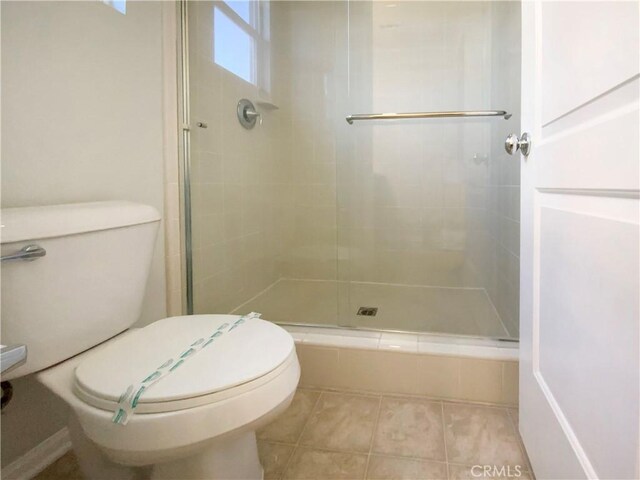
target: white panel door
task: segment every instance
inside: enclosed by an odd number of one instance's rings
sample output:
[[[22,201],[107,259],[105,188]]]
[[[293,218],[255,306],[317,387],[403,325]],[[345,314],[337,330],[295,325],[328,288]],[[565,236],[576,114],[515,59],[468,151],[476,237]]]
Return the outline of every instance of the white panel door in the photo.
[[[522,161],[520,429],[537,479],[585,478],[622,479],[639,478],[639,290],[639,92],[638,2],[523,2],[522,130],[532,134],[533,148],[527,159],[517,153],[513,161]]]

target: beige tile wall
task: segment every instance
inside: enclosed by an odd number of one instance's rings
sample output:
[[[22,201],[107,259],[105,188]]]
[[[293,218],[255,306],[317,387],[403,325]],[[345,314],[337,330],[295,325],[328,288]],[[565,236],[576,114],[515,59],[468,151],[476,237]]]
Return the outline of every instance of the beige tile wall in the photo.
[[[509,405],[518,405],[518,361],[495,360],[439,355],[417,354],[361,349],[313,346],[298,344],[297,351],[302,370],[301,386],[396,394],[421,395],[437,398]]]
[[[286,213],[288,250],[283,257],[282,276],[292,278],[354,280],[418,285],[493,288],[493,301],[498,302],[496,279],[507,272],[501,267],[513,261],[513,250],[506,247],[517,243],[517,226],[505,216],[497,228],[494,212],[518,210],[513,204],[519,192],[514,189],[498,189],[497,171],[513,180],[517,175],[501,153],[503,129],[516,128],[516,116],[511,123],[499,120],[414,122],[347,125],[343,116],[356,112],[515,108],[520,95],[514,88],[518,75],[507,61],[512,50],[508,42],[518,29],[516,8],[464,2],[402,2],[391,8],[380,2],[355,2],[346,10],[346,2],[277,2],[273,3],[274,89],[279,90],[287,149],[283,152],[291,169]],[[513,304],[518,290],[503,288],[500,298]],[[510,25],[507,34],[496,33],[504,23]]]
[[[286,206],[283,212],[287,222],[286,233],[286,252],[282,255],[281,272],[283,277],[310,279],[336,279],[337,273],[336,226],[336,140],[335,125],[339,115],[338,101],[340,92],[346,85],[341,75],[345,70],[346,53],[345,49],[347,2],[272,2],[272,25],[274,93],[281,108],[284,148],[282,152],[288,167],[286,195]]]
[[[343,280],[486,289],[511,334],[517,335],[518,271],[519,165],[501,150],[506,132],[518,129],[519,80],[511,56],[517,50],[519,7],[501,2],[400,2],[394,9],[377,2],[324,2],[271,2],[271,54],[272,90],[268,95],[219,67],[212,60],[212,2],[190,3],[192,103],[193,120],[208,122],[208,128],[192,130],[195,295],[197,311],[228,311],[242,304],[280,278]],[[502,108],[515,112],[512,120],[436,121],[347,125],[343,116],[356,112],[469,109]],[[241,96],[255,100],[267,97],[280,108],[264,112],[264,125],[246,132],[235,119],[235,105]],[[170,281],[170,301],[178,302],[176,283]],[[350,291],[335,292],[347,300]]]
[[[519,337],[519,280],[520,204],[520,168],[521,156],[509,156],[501,146],[509,133],[520,133],[520,83],[519,78],[520,50],[520,24],[511,20],[520,17],[520,2],[492,2],[492,22],[497,27],[492,30],[493,42],[507,47],[492,51],[492,98],[514,114],[513,121],[492,123],[491,138],[492,162],[490,166],[488,188],[489,197],[488,210],[488,229],[491,237],[490,244],[492,250],[491,265],[487,273],[487,291],[509,333],[515,337]]]
[[[342,121],[347,154],[339,158],[344,177],[339,228],[346,232],[342,240],[350,249],[349,271],[353,280],[453,287],[482,287],[483,283],[470,252],[482,227],[480,220],[484,213],[486,166],[475,162],[474,157],[488,156],[488,121],[439,120],[363,123],[349,127]],[[389,9],[384,3],[360,2],[351,6],[349,107],[356,112],[396,112],[490,109],[490,20],[488,3],[432,2],[402,2]]]
[[[266,288],[279,278],[278,261],[283,246],[282,221],[279,209],[284,192],[283,177],[288,171],[285,159],[281,154],[281,112],[261,109],[263,123],[250,130],[244,129],[237,120],[236,104],[243,97],[253,101],[270,100],[270,95],[217,65],[213,60],[213,11],[215,2],[190,2],[189,7],[190,35],[191,119],[193,124],[204,121],[208,128],[193,128],[191,138],[192,198],[195,313],[229,312]]]

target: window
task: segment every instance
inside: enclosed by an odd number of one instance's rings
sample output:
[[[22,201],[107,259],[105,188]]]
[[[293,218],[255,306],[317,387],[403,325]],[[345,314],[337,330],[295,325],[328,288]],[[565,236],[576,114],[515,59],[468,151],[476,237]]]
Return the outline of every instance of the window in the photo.
[[[126,14],[126,0],[103,0],[103,3],[107,4],[113,8],[117,11],[123,14]]]
[[[248,1],[229,1],[225,2],[228,6],[240,16],[246,23],[251,24],[251,12],[252,2]]]
[[[216,7],[214,15],[214,30],[215,34],[214,47],[214,59],[217,64],[230,71],[248,82],[255,83],[255,70],[254,65],[255,53],[255,44],[254,39],[234,22],[224,13]]]
[[[268,92],[270,88],[270,76],[269,65],[270,59],[269,28],[269,5],[267,0],[254,1],[239,1],[217,2],[214,8],[214,16],[213,54],[215,63],[241,78]]]

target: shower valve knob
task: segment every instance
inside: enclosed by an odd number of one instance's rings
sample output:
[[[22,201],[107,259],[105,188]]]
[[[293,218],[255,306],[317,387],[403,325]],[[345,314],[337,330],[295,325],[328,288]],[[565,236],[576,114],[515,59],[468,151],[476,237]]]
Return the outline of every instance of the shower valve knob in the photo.
[[[528,156],[531,150],[532,143],[531,138],[529,134],[525,132],[519,137],[515,134],[511,134],[506,138],[505,143],[505,148],[506,152],[512,155],[519,149],[524,156]]]

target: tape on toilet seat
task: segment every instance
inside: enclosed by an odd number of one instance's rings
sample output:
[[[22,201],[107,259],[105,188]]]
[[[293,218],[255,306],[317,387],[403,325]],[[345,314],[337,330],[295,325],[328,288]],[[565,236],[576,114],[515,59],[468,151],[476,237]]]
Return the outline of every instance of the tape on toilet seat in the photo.
[[[252,312],[241,317],[233,323],[225,323],[217,328],[209,337],[203,337],[198,339],[191,344],[178,355],[168,359],[147,376],[140,383],[133,385],[129,385],[119,398],[117,407],[112,418],[112,422],[121,425],[126,425],[134,413],[135,409],[144,393],[151,387],[167,376],[171,374],[188,360],[193,357],[199,352],[213,343],[220,337],[230,332],[244,323],[247,319],[260,318],[261,313]]]

